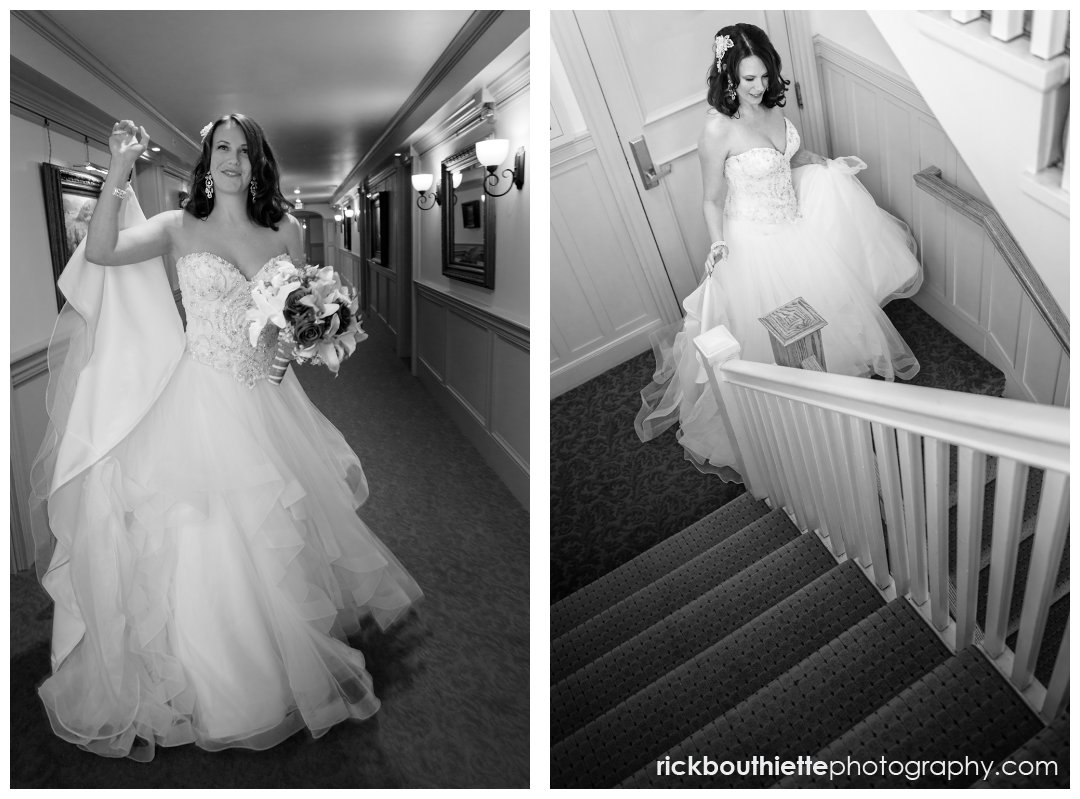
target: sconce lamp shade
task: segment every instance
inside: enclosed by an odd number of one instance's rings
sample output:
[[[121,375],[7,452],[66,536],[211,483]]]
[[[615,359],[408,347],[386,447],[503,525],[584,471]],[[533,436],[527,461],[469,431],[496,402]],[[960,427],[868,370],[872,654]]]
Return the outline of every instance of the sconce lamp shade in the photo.
[[[334,221],[340,223],[343,219],[343,218],[342,214],[338,213],[334,215]]]
[[[412,175],[411,179],[413,187],[417,192],[424,193],[430,190],[433,183],[434,178],[433,174],[423,173]]]
[[[509,141],[504,139],[490,139],[476,142],[476,150],[477,158],[484,166],[491,167],[497,166],[505,160],[509,151]]]
[[[460,185],[462,181],[462,173],[459,171],[454,171],[452,178],[452,187],[456,190]]]
[[[354,211],[352,207],[347,207],[344,213],[346,218],[351,219],[354,215]]]

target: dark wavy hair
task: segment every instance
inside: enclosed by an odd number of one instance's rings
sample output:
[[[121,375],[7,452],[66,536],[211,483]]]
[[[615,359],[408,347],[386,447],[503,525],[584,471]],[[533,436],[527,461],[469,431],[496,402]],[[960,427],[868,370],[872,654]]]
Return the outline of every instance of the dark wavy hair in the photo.
[[[204,221],[214,208],[214,199],[205,197],[204,182],[210,166],[214,134],[218,126],[231,121],[240,127],[246,138],[252,177],[256,180],[256,194],[253,199],[248,192],[247,199],[248,217],[258,225],[277,231],[277,224],[292,206],[281,193],[277,162],[260,126],[254,120],[238,112],[223,116],[214,122],[212,127],[203,140],[201,154],[191,173],[191,191],[183,209]]]
[[[738,69],[743,59],[755,55],[763,61],[769,77],[768,84],[761,103],[766,107],[784,106],[787,87],[790,82],[781,76],[781,59],[765,32],[758,27],[748,23],[738,23],[723,28],[717,32],[716,37],[728,35],[734,45],[728,48],[718,69],[715,54],[715,38],[712,62],[707,77],[708,92],[707,99],[709,105],[728,116],[732,116],[738,111],[739,99],[729,100],[727,94],[729,88],[737,85],[739,78]]]

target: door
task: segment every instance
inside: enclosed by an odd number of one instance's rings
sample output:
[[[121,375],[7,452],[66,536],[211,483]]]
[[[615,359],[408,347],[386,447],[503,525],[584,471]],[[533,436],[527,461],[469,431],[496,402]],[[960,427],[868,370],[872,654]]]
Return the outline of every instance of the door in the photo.
[[[627,169],[632,172],[638,195],[675,296],[680,302],[699,284],[709,243],[701,208],[702,184],[696,145],[708,106],[705,99],[713,36],[723,26],[744,21],[765,29],[781,58],[783,75],[790,83],[784,112],[800,131],[804,123],[796,97],[793,65],[783,11],[589,11],[573,13],[617,134]],[[659,178],[654,187],[645,186],[630,142],[642,138],[638,153],[647,150]]]

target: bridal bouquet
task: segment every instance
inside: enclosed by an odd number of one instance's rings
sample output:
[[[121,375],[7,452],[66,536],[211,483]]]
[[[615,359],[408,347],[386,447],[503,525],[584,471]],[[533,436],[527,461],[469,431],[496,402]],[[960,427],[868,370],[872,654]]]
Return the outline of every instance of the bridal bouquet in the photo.
[[[289,360],[284,353],[295,347],[292,358],[299,363],[325,365],[336,375],[342,360],[352,354],[356,345],[367,337],[360,326],[357,292],[344,285],[331,266],[294,265],[286,255],[270,264],[266,277],[253,281],[252,294],[254,305],[247,313],[250,341],[255,347],[262,331],[268,323],[280,328],[279,345],[270,374],[271,383],[281,383]]]

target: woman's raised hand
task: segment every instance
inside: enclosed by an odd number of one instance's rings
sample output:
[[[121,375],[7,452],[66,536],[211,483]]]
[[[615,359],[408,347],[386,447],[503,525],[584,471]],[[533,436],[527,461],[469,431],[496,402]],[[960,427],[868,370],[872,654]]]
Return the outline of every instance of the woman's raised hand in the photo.
[[[147,150],[149,139],[144,127],[138,127],[130,120],[122,120],[115,123],[109,141],[110,151],[113,159],[131,165]]]

